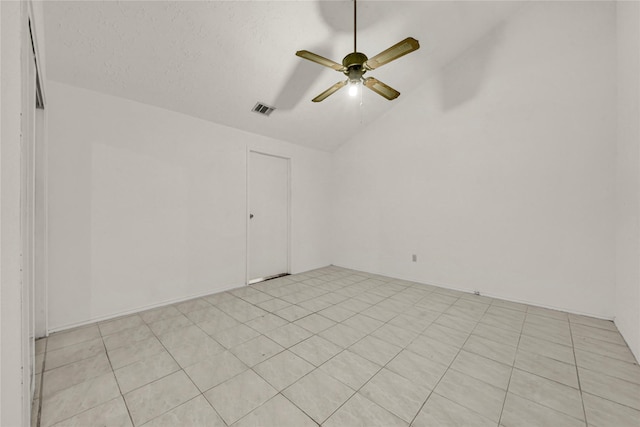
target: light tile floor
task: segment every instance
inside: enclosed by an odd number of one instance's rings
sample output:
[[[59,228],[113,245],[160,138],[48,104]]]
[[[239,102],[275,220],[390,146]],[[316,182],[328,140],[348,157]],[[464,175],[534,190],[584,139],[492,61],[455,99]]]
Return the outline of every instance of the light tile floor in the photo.
[[[640,427],[640,368],[612,322],[531,306],[330,266],[55,334],[37,342],[38,384],[34,406],[34,425],[48,426],[294,426],[438,426],[537,426]]]

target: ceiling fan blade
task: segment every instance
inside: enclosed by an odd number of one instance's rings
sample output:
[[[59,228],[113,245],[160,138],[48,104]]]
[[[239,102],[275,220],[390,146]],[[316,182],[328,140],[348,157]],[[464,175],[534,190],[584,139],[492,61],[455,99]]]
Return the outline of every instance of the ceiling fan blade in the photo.
[[[392,100],[396,98],[401,94],[399,92],[387,85],[383,83],[375,78],[371,77],[372,78],[364,78],[364,86],[365,86],[375,92],[389,100]]]
[[[348,81],[349,80],[345,80],[337,83],[332,86],[317,96],[311,101],[316,102],[320,102],[327,98],[327,97],[331,95],[338,90],[347,85]]]
[[[419,43],[416,39],[409,37],[382,52],[367,60],[364,65],[368,70],[373,70],[420,48]]]
[[[336,63],[336,62],[321,56],[305,50],[296,51],[296,55],[300,57],[333,69],[337,71],[343,71],[346,69],[343,65]]]

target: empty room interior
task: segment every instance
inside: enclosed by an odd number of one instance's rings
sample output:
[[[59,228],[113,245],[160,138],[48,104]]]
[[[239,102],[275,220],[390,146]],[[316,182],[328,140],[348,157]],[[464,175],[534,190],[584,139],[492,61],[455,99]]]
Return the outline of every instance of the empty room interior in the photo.
[[[640,427],[640,1],[376,1],[372,0],[242,1],[20,1],[0,1],[1,86],[0,203],[0,426],[199,426]]]

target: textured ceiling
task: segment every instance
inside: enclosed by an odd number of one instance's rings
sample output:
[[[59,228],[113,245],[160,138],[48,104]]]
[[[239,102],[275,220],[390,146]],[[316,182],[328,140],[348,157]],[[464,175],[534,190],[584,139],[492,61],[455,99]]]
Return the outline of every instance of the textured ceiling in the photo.
[[[161,107],[247,131],[325,150],[332,150],[356,134],[358,130],[394,107],[403,97],[391,102],[365,89],[362,100],[349,97],[344,89],[319,104],[309,102],[313,97],[343,78],[342,74],[296,57],[296,50],[306,49],[340,62],[353,48],[353,4],[351,0],[337,1],[70,1],[46,1],[44,5],[48,77],[54,80]],[[372,56],[410,35],[421,42],[421,49],[366,75],[376,77],[406,95],[433,72],[446,64],[497,26],[520,5],[514,2],[452,1],[358,1],[358,50]],[[258,100],[278,108],[269,118],[250,111]]]

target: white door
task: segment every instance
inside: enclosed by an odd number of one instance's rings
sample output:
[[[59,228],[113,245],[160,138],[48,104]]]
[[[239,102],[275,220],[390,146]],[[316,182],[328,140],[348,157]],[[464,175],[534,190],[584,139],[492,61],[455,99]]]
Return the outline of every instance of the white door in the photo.
[[[250,151],[249,158],[249,204],[248,277],[250,283],[266,278],[288,273],[289,265],[289,159]]]

